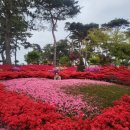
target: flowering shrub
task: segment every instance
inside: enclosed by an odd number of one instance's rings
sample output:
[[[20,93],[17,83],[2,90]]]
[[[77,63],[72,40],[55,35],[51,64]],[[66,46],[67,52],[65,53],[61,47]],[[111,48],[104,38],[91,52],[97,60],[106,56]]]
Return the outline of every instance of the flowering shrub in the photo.
[[[24,65],[18,66],[4,65],[0,65],[0,70],[3,71],[1,70],[6,71],[14,71],[12,70],[16,67],[20,69],[17,71],[21,70],[19,71],[40,71],[38,70],[43,71],[50,71],[54,69],[55,69],[55,67],[50,65]],[[76,71],[76,68],[74,67],[57,67],[56,69],[62,70],[75,71]]]
[[[54,74],[50,72],[44,71],[27,71],[13,72],[8,71],[6,72],[0,72],[0,80],[6,79],[21,78],[34,77],[49,78],[53,78],[54,76]]]
[[[114,107],[108,108],[107,109],[103,111],[103,113],[95,117],[91,120],[85,119],[86,120],[81,119],[83,118],[82,114],[80,117],[66,117],[62,112],[62,114],[56,111],[55,107],[49,105],[49,104],[38,101],[37,102],[22,94],[22,95],[11,92],[5,90],[3,85],[0,84],[0,121],[2,121],[3,125],[7,125],[10,129],[17,130],[68,130],[117,130],[129,130],[130,128],[130,96],[126,96],[122,97],[119,101],[114,102]]]
[[[121,84],[130,85],[130,69],[124,67],[106,66],[104,67],[100,67],[100,70],[89,70],[86,72],[76,72],[76,69],[74,67],[70,67],[65,69],[62,69],[60,72],[60,76],[61,74],[62,79],[68,79],[72,78],[79,79],[91,79],[102,80],[110,82],[113,82]],[[29,66],[24,66],[19,69],[22,71],[18,72],[14,72],[8,71],[0,72],[0,78],[1,80],[4,79],[23,78],[26,77],[33,77],[50,78],[54,78],[54,73],[51,71],[54,69],[53,66],[45,66],[31,65]],[[7,68],[10,66],[6,67]],[[35,67],[37,68],[34,68]]]
[[[85,70],[85,72],[95,72],[95,73],[99,72],[101,67],[99,66],[90,66],[92,67],[87,67]]]

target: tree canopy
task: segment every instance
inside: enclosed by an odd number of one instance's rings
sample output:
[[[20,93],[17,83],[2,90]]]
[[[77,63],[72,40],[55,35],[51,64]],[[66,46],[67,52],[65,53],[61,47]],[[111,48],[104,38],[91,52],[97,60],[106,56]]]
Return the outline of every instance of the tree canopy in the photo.
[[[110,22],[103,24],[102,23],[102,27],[113,28],[118,28],[121,27],[119,28],[123,27],[121,28],[128,27],[129,27],[130,23],[128,20],[121,18],[116,19],[118,18],[115,19],[110,21]]]
[[[30,23],[26,20],[26,16],[32,14],[29,12],[29,8],[32,1],[31,0],[27,1],[23,0],[19,1],[15,0],[0,0],[0,31],[1,29],[0,33],[1,37],[0,42],[4,45],[2,49],[5,51],[6,58],[5,59],[5,63],[7,64],[11,64],[11,54],[12,44],[14,44],[14,41],[18,40],[21,41],[25,40],[27,36],[31,36],[27,33],[27,29],[30,27]]]
[[[80,8],[78,4],[78,1],[74,0],[41,0],[43,1],[37,0],[39,1],[35,1],[35,4],[37,8],[35,12],[38,19],[43,20],[49,22],[51,27],[52,34],[54,42],[54,55],[53,62],[54,66],[56,66],[56,62],[57,58],[56,53],[56,45],[57,41],[56,38],[55,33],[57,26],[57,22],[62,20],[66,20],[68,18],[72,18],[80,12]]]

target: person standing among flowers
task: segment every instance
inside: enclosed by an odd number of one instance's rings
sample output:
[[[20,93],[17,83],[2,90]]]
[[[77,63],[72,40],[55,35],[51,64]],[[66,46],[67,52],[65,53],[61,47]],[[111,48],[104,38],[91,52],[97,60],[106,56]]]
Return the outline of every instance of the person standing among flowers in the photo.
[[[61,76],[57,73],[55,73],[54,80],[61,80]]]

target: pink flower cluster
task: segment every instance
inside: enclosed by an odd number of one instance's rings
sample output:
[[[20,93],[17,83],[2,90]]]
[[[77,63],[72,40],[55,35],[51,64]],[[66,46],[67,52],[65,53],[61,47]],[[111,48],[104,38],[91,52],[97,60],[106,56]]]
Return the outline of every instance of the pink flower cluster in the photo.
[[[4,80],[3,84],[8,87],[6,88],[12,91],[27,93],[29,95],[37,99],[41,99],[46,102],[50,103],[50,104],[58,106],[59,110],[69,113],[72,111],[77,113],[84,109],[88,111],[88,112],[92,112],[98,109],[97,107],[94,107],[89,104],[88,104],[82,100],[82,96],[75,96],[66,94],[62,88],[67,87],[77,87],[81,85],[82,84],[96,84],[111,85],[111,83],[104,82],[91,80],[72,79],[64,80],[52,80],[46,79],[40,78],[42,79],[34,78],[23,78],[21,79],[16,79],[5,81]]]

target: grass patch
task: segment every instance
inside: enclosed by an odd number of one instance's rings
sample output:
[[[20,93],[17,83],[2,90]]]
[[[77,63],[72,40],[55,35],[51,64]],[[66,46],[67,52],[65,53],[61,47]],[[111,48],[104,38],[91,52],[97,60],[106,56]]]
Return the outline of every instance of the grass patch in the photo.
[[[112,106],[113,102],[116,100],[120,99],[121,96],[126,95],[124,94],[130,95],[130,87],[124,86],[119,86],[115,85],[111,86],[93,85],[88,85],[86,86],[82,86],[75,88],[77,87],[72,88],[68,88],[66,91],[67,93],[77,95],[82,94],[84,98],[84,100],[92,104],[97,106],[102,109],[106,108],[107,107]]]

